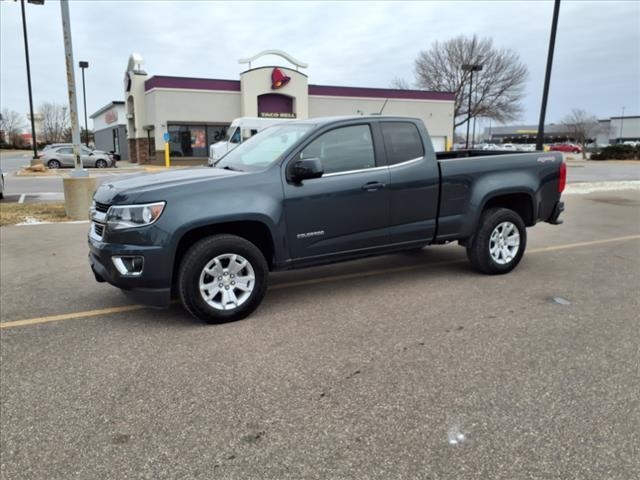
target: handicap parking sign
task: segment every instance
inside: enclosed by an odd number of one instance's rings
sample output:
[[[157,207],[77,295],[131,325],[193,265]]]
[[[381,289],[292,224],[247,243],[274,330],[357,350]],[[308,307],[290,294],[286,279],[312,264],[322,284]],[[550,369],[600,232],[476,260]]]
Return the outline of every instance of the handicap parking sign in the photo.
[[[168,132],[165,132],[163,136],[165,142],[169,142],[170,138],[170,136]]]

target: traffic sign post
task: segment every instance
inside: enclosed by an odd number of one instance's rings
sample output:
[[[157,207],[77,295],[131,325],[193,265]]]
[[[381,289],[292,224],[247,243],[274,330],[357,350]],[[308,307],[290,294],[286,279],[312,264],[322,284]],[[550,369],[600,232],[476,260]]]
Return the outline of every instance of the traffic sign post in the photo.
[[[170,167],[170,153],[169,144],[170,136],[168,132],[164,132],[163,138],[165,143],[165,167],[168,168]]]

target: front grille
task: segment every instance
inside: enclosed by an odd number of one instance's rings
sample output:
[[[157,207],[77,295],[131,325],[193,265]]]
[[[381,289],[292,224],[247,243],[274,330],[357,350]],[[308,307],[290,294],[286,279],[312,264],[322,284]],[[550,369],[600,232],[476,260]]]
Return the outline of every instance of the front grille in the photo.
[[[110,206],[110,205],[105,204],[97,202],[95,202],[95,207],[96,211],[103,213],[106,213],[108,210]]]
[[[104,233],[104,226],[105,225],[94,222],[94,230],[97,236],[102,237]]]

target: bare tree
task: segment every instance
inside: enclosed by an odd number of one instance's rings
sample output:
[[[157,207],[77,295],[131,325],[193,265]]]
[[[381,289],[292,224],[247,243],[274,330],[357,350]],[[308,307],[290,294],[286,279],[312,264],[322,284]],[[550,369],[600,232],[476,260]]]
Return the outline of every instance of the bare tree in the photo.
[[[407,90],[411,89],[411,87],[409,83],[404,79],[397,77],[391,81],[391,87],[396,89],[403,90]]]
[[[20,136],[25,126],[25,121],[23,116],[15,111],[6,108],[2,110],[0,124],[0,130],[3,131],[5,139],[9,144],[16,145],[20,143]]]
[[[481,72],[474,72],[471,108],[471,118],[478,117],[489,118],[497,122],[504,122],[516,119],[522,112],[521,100],[528,71],[525,65],[521,62],[517,53],[509,49],[495,49],[491,38],[479,38],[474,34],[472,37],[461,36],[442,42],[436,41],[429,50],[420,52],[415,62],[416,85],[420,88],[428,90],[453,92],[455,96],[455,128],[463,124],[469,119],[469,85],[471,72],[462,70],[463,64],[481,64],[483,67]]]
[[[581,109],[573,109],[571,113],[566,116],[561,122],[566,128],[573,141],[582,147],[582,153],[583,159],[586,158],[585,145],[594,140],[597,135],[603,131],[603,127],[599,122],[597,117]]]
[[[57,143],[64,142],[66,133],[70,125],[68,110],[66,106],[59,104],[46,102],[41,105],[40,110],[43,116],[42,131],[43,139],[44,143]]]

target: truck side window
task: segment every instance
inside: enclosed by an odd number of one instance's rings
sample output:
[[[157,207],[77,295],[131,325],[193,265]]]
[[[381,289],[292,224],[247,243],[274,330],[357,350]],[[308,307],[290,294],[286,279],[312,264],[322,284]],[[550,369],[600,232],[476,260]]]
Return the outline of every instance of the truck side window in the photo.
[[[335,129],[323,134],[307,146],[300,154],[300,158],[321,158],[325,174],[370,168],[375,167],[375,157],[370,127],[366,125],[357,125]]]
[[[415,124],[407,122],[382,122],[381,127],[389,166],[424,156],[424,151],[419,132]]]
[[[229,141],[231,143],[240,143],[241,138],[240,137],[241,133],[241,129],[239,127],[235,129],[235,130]]]

